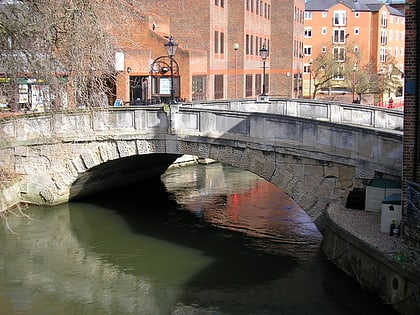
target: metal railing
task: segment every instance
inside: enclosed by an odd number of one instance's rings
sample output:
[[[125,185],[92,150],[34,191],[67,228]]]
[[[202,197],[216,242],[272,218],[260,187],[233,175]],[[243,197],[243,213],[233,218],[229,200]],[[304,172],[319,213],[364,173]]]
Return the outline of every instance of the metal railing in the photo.
[[[411,242],[417,243],[418,246],[420,246],[420,184],[418,183],[407,181],[407,189],[406,220],[409,234],[409,238]]]

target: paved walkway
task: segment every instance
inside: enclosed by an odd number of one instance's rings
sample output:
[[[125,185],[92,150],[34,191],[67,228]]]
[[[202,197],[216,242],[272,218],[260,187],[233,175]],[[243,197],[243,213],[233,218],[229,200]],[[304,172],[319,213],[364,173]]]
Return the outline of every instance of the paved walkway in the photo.
[[[381,233],[380,230],[380,212],[376,212],[360,210],[347,209],[343,207],[331,207],[328,211],[330,218],[338,225],[353,235],[379,251],[385,256],[391,259],[396,260],[406,269],[418,274],[420,271],[420,255],[415,253],[407,244],[402,237],[395,236],[391,236],[387,233]]]

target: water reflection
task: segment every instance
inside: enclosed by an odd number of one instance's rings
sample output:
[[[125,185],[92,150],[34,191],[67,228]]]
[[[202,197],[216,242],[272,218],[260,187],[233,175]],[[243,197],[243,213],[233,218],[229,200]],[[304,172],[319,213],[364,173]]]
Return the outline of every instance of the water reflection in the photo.
[[[390,313],[369,297],[349,279],[325,262],[319,252],[322,237],[305,214],[279,190],[252,174],[218,164],[169,170],[160,180],[136,185],[81,202],[50,208],[29,208],[33,220],[11,216],[8,224],[20,235],[13,235],[3,226],[0,233],[0,314],[6,314],[201,314],[367,314],[373,312]]]
[[[166,172],[162,179],[168,191],[173,194],[174,198],[183,208],[188,210],[212,225],[231,231],[237,231],[252,237],[254,245],[277,253],[282,253],[301,259],[308,259],[314,254],[318,254],[322,236],[305,212],[283,192],[268,182],[249,172],[216,163],[203,168],[190,167],[183,169],[180,176],[178,170],[171,169]],[[230,174],[226,178],[224,174]],[[275,246],[276,242],[280,246]]]

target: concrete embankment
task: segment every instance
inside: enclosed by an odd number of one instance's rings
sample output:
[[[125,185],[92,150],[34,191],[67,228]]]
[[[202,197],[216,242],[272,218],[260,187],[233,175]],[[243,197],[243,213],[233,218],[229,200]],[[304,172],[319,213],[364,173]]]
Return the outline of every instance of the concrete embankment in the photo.
[[[357,280],[361,286],[372,293],[399,313],[408,315],[420,314],[420,260],[412,251],[402,237],[392,236],[380,232],[380,213],[367,211],[346,209],[342,206],[334,205],[327,210],[326,217],[326,224],[323,243],[323,251],[326,257],[340,269]]]

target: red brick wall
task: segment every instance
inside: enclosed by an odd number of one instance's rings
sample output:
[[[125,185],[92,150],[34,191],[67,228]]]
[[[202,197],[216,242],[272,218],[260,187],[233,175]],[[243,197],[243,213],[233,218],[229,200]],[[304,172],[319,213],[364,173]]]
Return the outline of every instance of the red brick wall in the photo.
[[[420,182],[420,167],[419,144],[420,140],[419,125],[420,110],[419,99],[420,90],[419,85],[419,51],[420,47],[419,40],[419,33],[417,27],[419,20],[419,13],[417,5],[419,1],[411,0],[406,0],[406,33],[405,64],[405,90],[404,113],[404,134],[403,157],[403,200],[405,200],[406,193],[405,188],[405,180]],[[410,231],[417,234],[417,239],[420,239],[419,235],[420,231],[412,231],[409,226]],[[406,210],[403,206],[403,218],[406,218]],[[410,234],[407,238],[411,239]]]
[[[270,19],[258,13],[255,8],[257,0],[252,0],[253,11],[247,9],[247,1],[224,1],[224,7],[215,5],[215,1],[203,0],[188,1],[184,0],[158,0],[145,4],[142,12],[150,16],[149,19],[130,22],[129,26],[122,36],[122,41],[125,37],[126,64],[132,68],[131,75],[146,75],[150,61],[165,53],[163,46],[166,39],[162,36],[172,35],[180,48],[175,57],[180,66],[181,82],[181,97],[191,101],[191,78],[196,75],[207,76],[207,86],[206,99],[214,99],[214,75],[224,75],[224,98],[245,98],[245,77],[250,74],[253,78],[252,87],[252,98],[260,94],[255,80],[262,77],[262,61],[256,50],[255,39],[260,38],[267,39],[270,47],[270,55],[266,63],[267,83],[267,94],[273,95],[293,96],[294,81],[293,74],[301,72],[302,62],[293,46],[296,41],[303,42],[303,24],[304,0],[262,0],[264,7],[270,6]],[[118,83],[117,96],[125,100],[129,97],[128,90],[124,80],[128,79],[128,73],[121,73]],[[214,47],[214,31],[224,32],[224,53],[216,53]],[[245,54],[246,35],[253,36],[253,54]],[[296,17],[296,11],[301,12],[302,20]],[[239,49],[235,51],[234,43],[239,44]]]
[[[305,10],[305,4],[304,0],[274,0],[272,3],[271,48],[270,73],[271,89],[269,94],[289,97],[294,95],[294,73],[301,73],[303,65],[299,55],[300,51],[294,51],[294,41],[303,42],[303,31],[304,27],[303,14]]]

